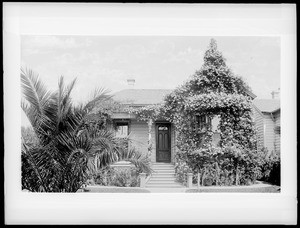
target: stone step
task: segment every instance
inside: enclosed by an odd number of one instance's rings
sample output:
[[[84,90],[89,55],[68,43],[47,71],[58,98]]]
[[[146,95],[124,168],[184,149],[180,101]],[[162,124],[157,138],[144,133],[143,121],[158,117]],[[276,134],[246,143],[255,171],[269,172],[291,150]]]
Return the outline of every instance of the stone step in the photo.
[[[151,168],[153,169],[153,172],[150,178],[146,184],[145,187],[154,188],[180,188],[185,187],[176,181],[175,172],[175,167],[173,164],[167,163],[154,163]]]
[[[155,172],[157,173],[152,173],[151,177],[152,176],[175,176],[175,172]]]
[[[159,169],[166,168],[172,169],[176,168],[172,165],[155,165],[151,166],[152,168],[153,169]]]
[[[173,173],[175,173],[175,170],[173,169],[155,169],[154,168],[153,173],[160,173],[160,172],[164,173],[168,172]]]
[[[147,182],[148,183],[153,183],[155,182],[160,183],[164,183],[162,182],[167,183],[171,183],[176,182],[176,181],[175,177],[174,179],[152,179]]]
[[[146,184],[146,186],[144,187],[149,188],[181,188],[185,187],[179,184],[174,183],[172,184]]]
[[[149,185],[154,184],[161,184],[165,185],[172,184],[178,184],[180,183],[176,183],[174,180],[172,181],[173,180],[169,181],[164,181],[166,180],[162,181],[153,180],[148,182],[147,181],[147,185],[151,184]]]
[[[172,169],[176,168],[172,165],[168,166],[170,165],[153,165],[155,166],[150,166],[154,169],[161,169],[164,168]]]
[[[164,177],[152,177],[148,180],[150,181],[151,180],[161,180],[159,181],[163,180],[167,180],[165,181],[170,180],[176,180],[176,179],[175,175],[174,177],[166,177],[162,176]]]
[[[175,178],[175,175],[173,174],[153,174],[155,175],[152,174],[151,178]]]
[[[173,174],[152,174],[150,178],[174,178],[177,177]]]
[[[156,166],[162,165],[166,165],[173,166],[175,165],[171,163],[157,162],[156,163],[152,163],[153,166],[158,165]]]
[[[152,166],[152,169],[167,169],[165,168],[171,169],[175,169],[174,166]]]

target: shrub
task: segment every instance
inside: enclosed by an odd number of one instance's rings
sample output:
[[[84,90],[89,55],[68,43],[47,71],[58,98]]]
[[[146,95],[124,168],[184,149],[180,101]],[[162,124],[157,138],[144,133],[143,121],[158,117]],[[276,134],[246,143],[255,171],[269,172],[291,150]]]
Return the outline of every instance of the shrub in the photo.
[[[262,176],[262,170],[261,166],[264,162],[262,155],[264,153],[259,153],[255,150],[251,150],[247,148],[236,146],[223,148],[219,147],[211,147],[207,149],[203,148],[199,150],[191,152],[181,153],[176,157],[176,175],[178,180],[182,183],[186,183],[186,175],[189,171],[193,173],[193,183],[198,183],[198,172],[200,176],[199,184],[204,186],[217,185],[223,186],[238,185],[249,185],[255,182],[258,178]]]
[[[179,159],[178,157],[176,164],[175,162],[175,170],[176,180],[181,183],[185,185],[186,185],[187,181],[187,173],[191,172],[191,170],[187,164],[183,159]],[[180,154],[176,154],[176,156],[180,156]]]
[[[272,184],[279,185],[280,187],[280,171],[281,167],[280,156],[272,151],[269,155],[266,149],[263,150],[266,151],[267,156],[265,157],[264,161],[261,166],[262,171],[262,175],[260,179],[261,180],[268,182]]]
[[[105,167],[107,168],[105,168],[101,170],[94,176],[95,184],[106,186],[131,187],[138,187],[139,185],[139,173],[136,169],[135,167],[125,168]]]

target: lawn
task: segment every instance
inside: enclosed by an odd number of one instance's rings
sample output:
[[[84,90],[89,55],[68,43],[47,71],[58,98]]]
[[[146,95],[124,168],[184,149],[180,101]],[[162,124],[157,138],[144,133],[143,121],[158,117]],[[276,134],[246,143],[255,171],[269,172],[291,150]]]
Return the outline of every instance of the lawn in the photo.
[[[195,193],[199,192],[212,193],[220,192],[229,193],[237,193],[241,192],[250,193],[280,193],[280,187],[276,186],[268,186],[266,187],[260,187],[244,188],[240,187],[234,188],[210,188],[204,189],[206,188],[196,189],[189,189],[185,192],[188,193]]]

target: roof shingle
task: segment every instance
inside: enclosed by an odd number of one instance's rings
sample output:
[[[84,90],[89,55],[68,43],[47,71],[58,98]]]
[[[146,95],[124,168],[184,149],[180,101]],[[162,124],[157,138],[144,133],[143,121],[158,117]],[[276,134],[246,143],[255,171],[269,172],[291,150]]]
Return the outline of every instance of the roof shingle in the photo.
[[[255,99],[254,98],[253,103],[261,112],[273,112],[279,109],[280,109],[280,100],[276,99]]]
[[[126,89],[115,93],[113,99],[124,104],[139,105],[144,105],[157,104],[162,102],[165,96],[166,95],[172,92],[172,90],[164,89]]]

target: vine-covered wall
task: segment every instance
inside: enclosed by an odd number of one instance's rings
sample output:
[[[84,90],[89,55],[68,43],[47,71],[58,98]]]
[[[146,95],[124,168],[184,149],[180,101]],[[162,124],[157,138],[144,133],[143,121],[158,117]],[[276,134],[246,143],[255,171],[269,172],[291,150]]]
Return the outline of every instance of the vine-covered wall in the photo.
[[[210,43],[209,48],[205,53],[203,66],[191,76],[187,82],[177,88],[166,97],[163,104],[149,106],[129,111],[137,114],[138,118],[142,120],[163,118],[173,123],[176,127],[177,146],[176,163],[176,171],[179,181],[186,182],[186,172],[193,172],[195,181],[197,178],[198,183],[204,185],[216,185],[249,184],[254,182],[261,174],[260,170],[261,156],[257,151],[256,146],[256,135],[251,104],[252,100],[250,87],[243,81],[241,77],[236,76],[226,65],[225,59],[219,51],[218,52],[216,41],[212,39]],[[216,146],[212,140],[214,133],[211,127],[211,121],[216,115],[220,119],[218,129],[220,133],[220,142]]]

